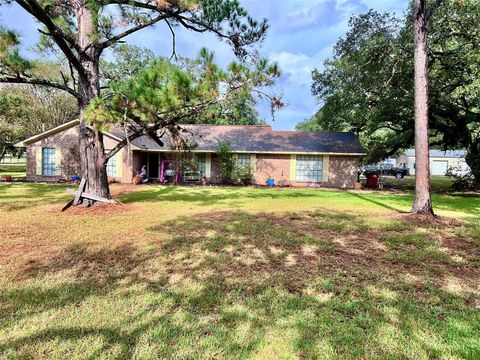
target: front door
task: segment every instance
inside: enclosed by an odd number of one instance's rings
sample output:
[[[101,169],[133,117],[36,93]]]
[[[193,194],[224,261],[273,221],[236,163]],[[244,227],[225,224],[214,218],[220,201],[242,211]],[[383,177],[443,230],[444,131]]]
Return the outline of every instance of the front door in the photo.
[[[148,153],[148,178],[158,179],[159,175],[159,154],[157,153]]]

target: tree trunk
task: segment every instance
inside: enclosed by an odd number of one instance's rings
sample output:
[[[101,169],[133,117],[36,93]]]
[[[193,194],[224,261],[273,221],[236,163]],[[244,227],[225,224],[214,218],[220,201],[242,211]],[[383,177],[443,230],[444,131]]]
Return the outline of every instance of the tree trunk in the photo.
[[[470,144],[467,149],[467,154],[465,159],[467,163],[471,170],[471,172],[474,178],[474,185],[476,189],[480,188],[480,141],[475,141]]]
[[[4,147],[0,147],[0,160],[1,162],[6,154],[7,148],[6,146]]]
[[[419,214],[429,214],[433,215],[433,211],[430,193],[429,143],[428,110],[428,85],[427,52],[427,41],[426,4],[426,0],[414,0],[414,75],[415,121],[415,175],[416,179],[415,188],[415,198],[412,209],[412,213]]]
[[[96,29],[96,16],[91,9],[89,9],[84,1],[80,0],[75,10],[76,14],[78,30],[78,44],[83,51],[79,55],[79,59],[82,66],[85,70],[85,74],[79,74],[78,82],[80,123],[79,149],[80,154],[81,176],[86,179],[86,186],[85,191],[93,195],[110,198],[109,188],[106,170],[106,163],[104,153],[103,134],[95,128],[94,124],[89,124],[86,118],[86,110],[91,101],[100,94],[99,75],[99,59],[100,55],[92,38]]]

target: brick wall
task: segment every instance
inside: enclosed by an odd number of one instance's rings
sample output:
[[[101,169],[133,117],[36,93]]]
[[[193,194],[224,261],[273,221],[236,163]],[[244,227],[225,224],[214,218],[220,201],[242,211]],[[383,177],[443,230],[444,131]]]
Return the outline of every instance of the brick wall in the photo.
[[[298,187],[319,187],[334,188],[353,189],[357,180],[358,157],[350,156],[329,156],[328,176],[328,180],[324,179],[319,183],[290,181],[290,185]]]
[[[355,184],[357,180],[358,162],[358,157],[354,156],[329,156],[329,175],[328,182],[322,185],[326,187],[339,188],[354,188]]]
[[[317,187],[340,188],[353,188],[357,179],[358,157],[350,156],[329,156],[329,163],[328,180],[319,183],[290,181],[291,166],[293,166],[290,155],[270,154],[256,154],[256,162],[255,166],[256,170],[254,174],[256,185],[265,185],[267,179],[270,177],[274,178],[277,184],[283,183],[291,186],[302,187]],[[210,183],[221,183],[221,178],[218,163],[217,156],[212,154],[211,174]]]
[[[281,180],[289,184],[291,155],[263,154],[256,154],[255,179],[255,183],[259,185],[265,185],[267,179],[270,177],[274,178],[277,184],[279,184]]]
[[[80,175],[78,144],[78,126],[76,126],[40,140],[27,146],[27,181],[52,181],[67,180],[73,175]],[[320,183],[314,183],[289,181],[292,163],[290,155],[270,154],[256,154],[255,173],[254,172],[255,184],[264,185],[268,177],[273,177],[278,185],[283,182],[292,186],[313,186],[339,188],[353,188],[357,179],[358,157],[348,156],[330,156],[328,180]],[[61,148],[61,174],[57,176],[44,176],[36,174],[36,151],[41,151],[42,147]],[[116,180],[125,183],[132,182],[133,169],[139,170],[141,166],[146,163],[146,152],[133,151],[129,157],[124,147],[117,156],[117,166],[122,166],[122,176]],[[217,154],[211,154],[211,174],[209,182],[213,184],[220,183],[221,179]],[[118,142],[106,136],[104,136],[105,149],[112,149]]]
[[[30,144],[27,147],[27,168],[26,170],[27,180],[32,181],[42,181],[49,182],[63,180],[67,180],[71,176],[80,174],[80,164],[78,140],[79,133],[78,130],[78,126],[76,126]],[[43,147],[54,148],[61,148],[61,160],[60,175],[56,176],[45,176],[36,174],[36,151],[42,151]]]
[[[209,183],[216,184],[220,184],[222,180],[222,176],[221,176],[217,154],[212,153],[214,154],[211,154],[211,174],[209,179]]]
[[[27,145],[27,164],[26,173],[28,181],[55,182],[62,180],[69,180],[72,175],[80,175],[80,161],[78,141],[79,133],[79,127],[75,126],[71,128],[57,133]],[[36,152],[41,150],[46,147],[51,148],[61,148],[60,175],[54,176],[49,176],[37,175],[36,167],[37,157]],[[122,177],[117,179],[117,181],[127,182],[131,182],[132,178],[132,171],[126,160],[126,150],[122,149],[117,158],[122,167]],[[112,149],[118,142],[106,136],[104,136],[104,144],[106,149]]]

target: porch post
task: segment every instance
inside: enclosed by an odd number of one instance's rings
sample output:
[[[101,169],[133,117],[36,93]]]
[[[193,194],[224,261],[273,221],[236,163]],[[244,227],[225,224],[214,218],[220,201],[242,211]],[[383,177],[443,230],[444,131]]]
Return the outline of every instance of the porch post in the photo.
[[[164,170],[165,160],[161,160],[160,175],[160,182],[164,182]]]

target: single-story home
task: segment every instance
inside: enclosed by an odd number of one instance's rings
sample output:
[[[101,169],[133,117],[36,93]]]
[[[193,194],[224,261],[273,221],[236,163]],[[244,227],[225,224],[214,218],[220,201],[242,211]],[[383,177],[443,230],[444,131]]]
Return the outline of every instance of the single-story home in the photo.
[[[247,126],[213,125],[181,125],[190,143],[194,142],[195,146],[190,151],[197,164],[195,173],[182,165],[182,151],[176,150],[168,131],[161,136],[164,147],[145,135],[135,139],[109,160],[107,167],[108,175],[123,183],[131,183],[134,176],[145,164],[148,177],[151,181],[172,182],[202,181],[213,184],[221,182],[218,158],[218,146],[220,142],[228,142],[238,167],[248,168],[253,175],[254,183],[264,185],[268,178],[273,178],[277,184],[281,183],[293,186],[316,186],[340,188],[353,188],[357,179],[358,158],[366,153],[353,133],[341,132],[293,131],[273,131],[270,125]],[[71,176],[79,174],[79,160],[78,141],[79,131],[78,120],[74,120],[15,144],[27,148],[27,181],[51,181],[68,180]],[[118,127],[104,133],[105,150],[112,148],[125,137],[124,129]]]
[[[430,171],[431,175],[445,175],[448,169],[453,168],[457,173],[464,174],[468,173],[470,169],[465,160],[466,152],[465,150],[449,150],[445,151],[433,149],[429,151],[430,163]],[[409,168],[411,176],[415,174],[415,149],[408,149],[396,159],[396,166],[402,168]]]

